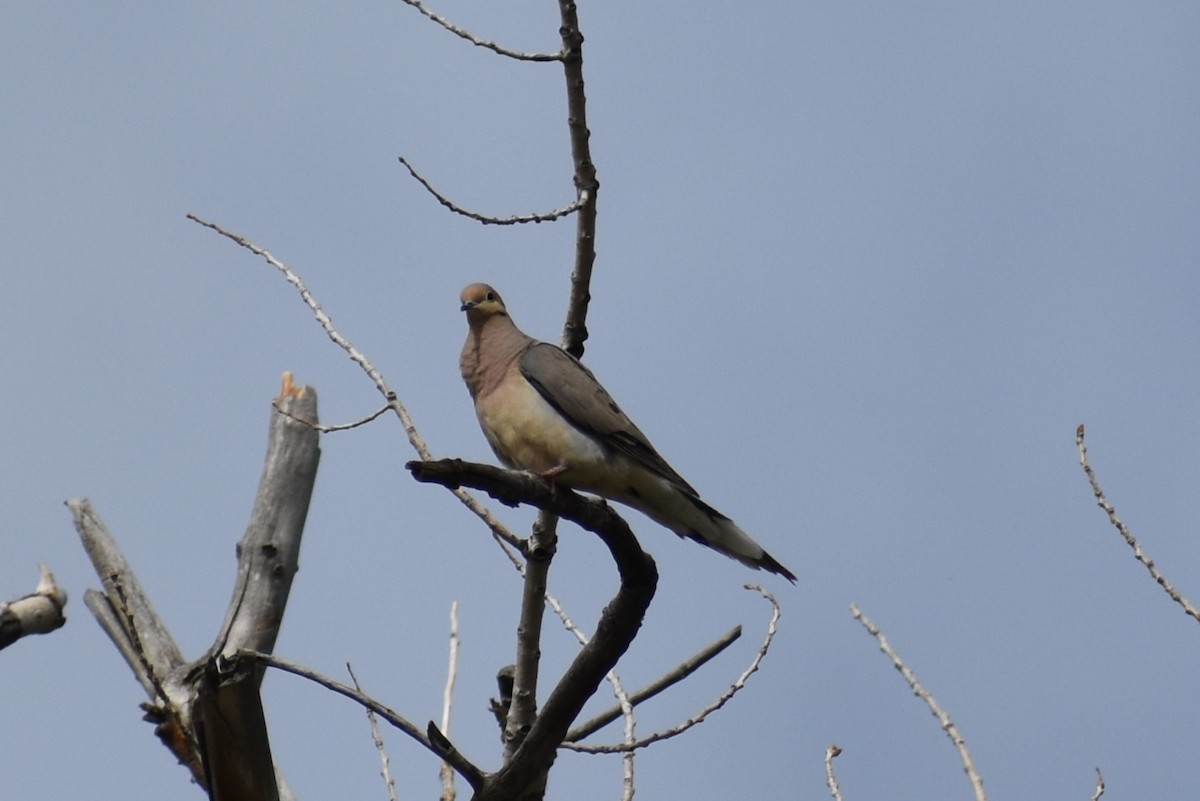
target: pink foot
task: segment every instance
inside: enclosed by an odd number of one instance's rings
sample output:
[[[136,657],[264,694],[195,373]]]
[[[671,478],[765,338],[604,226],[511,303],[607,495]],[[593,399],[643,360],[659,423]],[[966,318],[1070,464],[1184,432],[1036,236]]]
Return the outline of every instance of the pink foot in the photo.
[[[559,464],[547,470],[537,473],[538,476],[553,483],[554,479],[568,469],[567,464]]]

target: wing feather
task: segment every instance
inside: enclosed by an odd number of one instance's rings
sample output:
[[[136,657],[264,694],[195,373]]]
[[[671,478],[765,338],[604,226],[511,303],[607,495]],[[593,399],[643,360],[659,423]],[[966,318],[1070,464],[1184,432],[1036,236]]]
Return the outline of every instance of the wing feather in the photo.
[[[698,494],[657,452],[646,437],[620,408],[587,367],[557,346],[544,342],[531,345],[520,358],[519,370],[550,405],[575,427],[592,436],[606,447],[629,457],[693,495]]]

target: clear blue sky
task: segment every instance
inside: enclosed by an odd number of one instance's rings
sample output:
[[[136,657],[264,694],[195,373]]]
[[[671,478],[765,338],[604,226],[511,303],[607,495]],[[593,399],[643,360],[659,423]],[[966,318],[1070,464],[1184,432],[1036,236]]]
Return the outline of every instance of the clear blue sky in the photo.
[[[587,361],[680,473],[801,576],[793,589],[631,517],[662,573],[659,597],[622,672],[629,687],[644,683],[740,621],[746,640],[640,715],[639,733],[670,725],[706,703],[745,667],[767,620],[765,605],[740,584],[762,579],[784,602],[783,627],[767,665],[738,700],[687,737],[652,749],[638,759],[639,798],[823,798],[822,753],[835,741],[846,798],[967,798],[970,792],[949,742],[846,610],[855,601],[875,620],[964,731],[992,798],[1088,798],[1099,765],[1115,798],[1187,798],[1200,788],[1199,629],[1147,577],[1096,507],[1076,463],[1074,426],[1086,422],[1094,466],[1115,505],[1168,576],[1200,601],[1196,398],[1200,393],[1200,6],[1190,2],[759,3],[753,7],[581,2],[594,154],[602,186]],[[551,209],[572,200],[562,75],[555,65],[514,64],[457,40],[402,4],[18,4],[0,10],[0,375],[1,596],[32,590],[41,559],[72,594],[67,628],[0,653],[0,794],[7,798],[200,798],[139,716],[140,689],[81,603],[93,578],[61,501],[88,495],[111,526],[189,658],[208,646],[221,620],[261,464],[270,402],[285,368],[318,389],[325,421],[350,421],[380,403],[367,379],[323,336],[294,293],[265,263],[183,218],[191,211],[255,239],[300,272],[345,334],[387,374],[437,455],[491,460],[456,369],[465,328],[456,293],[475,279],[495,283],[528,333],[558,339],[572,258],[574,223],[487,230],[441,209],[397,165],[403,154],[463,205],[500,215]],[[486,706],[496,669],[511,659],[519,584],[480,526],[448,493],[410,480],[402,428],[389,420],[328,438],[279,654],[337,675],[349,659],[367,689],[419,722],[439,716],[450,602],[461,602],[462,665],[452,735],[485,768],[498,764],[498,738]],[[357,708],[293,677],[271,674],[265,690],[277,759],[302,799],[385,797],[365,722]],[[565,527],[551,587],[586,629],[615,587],[612,567],[594,538]],[[557,10],[545,2],[440,4],[459,23],[519,50],[557,49]],[[617,759],[562,755],[550,796],[588,801],[619,797]],[[387,736],[405,799],[436,793],[436,764],[397,734]],[[572,657],[573,640],[548,626],[547,675]],[[503,520],[525,529],[533,513],[499,508]]]

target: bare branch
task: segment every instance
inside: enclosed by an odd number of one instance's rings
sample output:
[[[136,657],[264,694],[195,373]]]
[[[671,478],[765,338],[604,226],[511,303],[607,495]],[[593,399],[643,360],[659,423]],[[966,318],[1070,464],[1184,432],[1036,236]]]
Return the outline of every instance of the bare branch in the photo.
[[[356,347],[335,328],[329,316],[325,313],[303,281],[291,268],[276,258],[268,251],[244,237],[228,231],[215,223],[209,222],[193,214],[187,214],[187,218],[225,237],[262,258],[281,273],[290,284],[297,289],[301,297],[331,341],[343,350],[370,378],[403,425],[408,440],[420,458],[427,460],[431,458],[431,453],[419,433],[409,413],[396,394],[388,385],[380,372]],[[460,490],[454,490],[456,497],[487,525],[496,539],[519,549],[522,540],[514,535],[468,492]]]
[[[390,771],[390,762],[378,723],[376,713],[368,707],[365,711],[369,722],[373,742],[381,761],[381,776],[384,780],[388,793],[389,801],[398,801],[394,779]],[[346,668],[354,684],[355,690],[361,693],[362,689],[350,663],[346,662]]]
[[[418,0],[402,0],[407,4],[415,8],[428,18],[450,32],[475,45],[492,51],[500,55],[517,60],[539,62],[558,61],[563,59],[563,53],[524,53],[505,48],[491,41],[483,40],[452,23],[428,9]]]
[[[66,502],[73,514],[75,527],[105,591],[86,590],[84,602],[124,659],[152,703],[144,706],[145,720],[155,724],[155,733],[176,758],[189,769],[194,779],[204,787],[206,779],[191,717],[191,685],[182,676],[187,667],[183,656],[108,529],[86,499],[73,499]]]
[[[435,188],[431,183],[416,170],[406,158],[401,156],[398,160],[418,182],[443,206],[453,212],[486,225],[511,225],[533,223],[552,222],[576,212],[586,203],[586,198],[581,196],[567,206],[548,212],[535,213],[502,217],[487,215],[467,209],[457,204]]]
[[[317,421],[317,395],[311,387],[295,387],[290,373],[285,373],[280,397],[273,404],[278,408],[286,409],[288,414],[273,413],[269,431],[267,453],[250,521],[238,548],[238,572],[225,620],[208,656],[230,657],[241,649],[272,652],[282,622],[294,575],[299,568],[300,547],[320,457],[319,432],[293,418]]]
[[[745,584],[745,589],[759,592],[772,606],[772,614],[763,640],[751,663],[732,685],[716,699],[687,720],[670,729],[660,731],[630,743],[602,745],[588,745],[565,742],[562,747],[573,751],[596,754],[605,753],[618,753],[645,747],[659,741],[675,737],[702,722],[712,713],[720,709],[744,687],[750,676],[756,672],[767,654],[776,632],[781,613],[779,605],[773,594],[756,584]]]
[[[1099,507],[1105,511],[1111,523],[1118,531],[1132,550],[1136,560],[1144,566],[1152,577],[1163,589],[1171,599],[1181,606],[1184,612],[1196,620],[1200,622],[1200,611],[1172,585],[1142,548],[1139,542],[1117,515],[1114,507],[1110,504],[1098,483],[1087,457],[1087,451],[1084,441],[1084,424],[1079,424],[1076,433],[1076,442],[1081,465],[1088,479]]]
[[[452,603],[450,613],[450,639],[447,678],[443,692],[443,707],[441,723],[441,730],[449,735],[450,729],[452,703],[458,668],[459,641],[458,626],[458,603],[456,599]],[[441,801],[454,801],[456,793],[453,770],[448,763],[444,762],[440,772],[443,788]]]
[[[448,753],[446,749],[434,744],[426,733],[395,711],[352,687],[336,681],[318,672],[272,655],[250,651],[242,651],[237,656],[305,678],[347,698],[371,710],[440,758],[448,760],[474,789],[479,789],[485,777],[484,773],[456,751]]]
[[[741,636],[742,628],[739,624],[728,631],[715,641],[662,676],[629,696],[630,705],[635,706],[657,695],[675,684],[679,683],[727,648]],[[577,742],[589,736],[618,718],[624,713],[619,704],[608,709],[570,731],[565,738],[567,742]]]
[[[410,462],[406,466],[417,480],[452,486],[467,485],[487,492],[505,504],[528,503],[567,519],[598,535],[607,547],[616,564],[621,581],[617,594],[605,608],[592,639],[581,649],[548,698],[520,747],[500,770],[488,777],[485,791],[478,793],[476,801],[495,801],[512,798],[543,778],[569,727],[595,689],[628,648],[638,630],[657,586],[657,570],[652,558],[642,550],[629,527],[611,507],[600,501],[592,500],[528,474],[452,459],[433,462]]]
[[[108,529],[86,499],[72,499],[65,503],[72,512],[76,529],[105,591],[100,597],[104,598],[106,609],[97,618],[120,652],[150,698],[168,700],[173,706],[184,707],[188,700],[188,693],[183,687],[165,689],[161,686],[171,674],[186,664],[185,659]],[[85,594],[85,602],[94,613],[102,606],[95,595]]]
[[[300,423],[321,433],[331,433],[354,429],[373,421],[393,407],[386,404],[374,412],[364,417],[349,423],[337,424],[322,424],[309,420],[304,419],[288,411],[279,404],[278,399],[273,404],[273,408],[278,412]]]
[[[63,611],[67,600],[67,593],[56,584],[53,574],[43,564],[39,564],[40,580],[33,592],[11,602],[0,602],[0,650],[26,636],[48,633],[62,627],[67,622]]]
[[[902,675],[914,693],[924,701],[956,748],[972,786],[976,801],[986,801],[987,797],[983,787],[983,781],[975,767],[965,740],[953,722],[929,691],[922,686],[913,672],[892,648],[877,626],[862,613],[856,605],[852,604],[850,608],[853,616],[876,640],[882,652],[889,657],[895,667]]]
[[[577,218],[575,263],[572,273],[568,310],[562,337],[563,348],[577,358],[582,358],[587,337],[586,317],[590,294],[590,281],[595,258],[595,236],[599,183],[590,150],[582,49],[584,38],[579,25],[575,0],[559,0],[563,60],[568,106],[568,124],[574,168],[574,183],[581,206]]]
[[[506,719],[504,732],[505,760],[508,761],[522,744],[537,714],[537,690],[541,651],[541,634],[549,569],[556,550],[557,539],[556,530],[557,518],[551,514],[540,512],[527,546],[520,618],[517,630],[517,643],[512,700]]]
[[[196,699],[193,708],[193,723],[205,773],[204,785],[212,801],[280,801],[279,781],[272,757],[259,688],[263,670],[259,665],[243,660],[228,660],[218,655],[205,661],[195,686]]]
[[[626,746],[636,741],[635,731],[636,721],[632,705],[615,671],[611,670],[608,674],[607,678],[611,685],[624,721],[623,742]],[[632,801],[635,789],[635,751],[631,749],[622,754],[623,781],[622,786],[622,801]]]
[[[835,744],[831,744],[826,750],[824,760],[826,775],[827,786],[829,787],[832,797],[836,801],[843,801],[839,786],[834,771],[833,760],[842,754],[842,749]]]

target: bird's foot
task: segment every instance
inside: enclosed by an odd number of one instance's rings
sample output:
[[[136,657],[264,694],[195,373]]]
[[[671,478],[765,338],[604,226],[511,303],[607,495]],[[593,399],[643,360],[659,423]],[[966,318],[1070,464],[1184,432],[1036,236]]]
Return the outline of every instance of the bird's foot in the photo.
[[[553,484],[556,477],[560,475],[568,469],[567,464],[560,464],[535,474],[541,478],[552,483]]]

